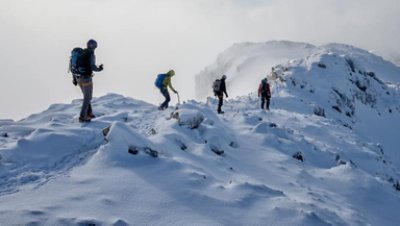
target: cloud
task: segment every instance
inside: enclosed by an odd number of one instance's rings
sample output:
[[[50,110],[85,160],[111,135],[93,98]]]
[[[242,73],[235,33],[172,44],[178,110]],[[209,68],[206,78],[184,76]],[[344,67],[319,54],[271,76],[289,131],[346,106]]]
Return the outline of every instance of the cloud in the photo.
[[[323,0],[198,0],[51,0],[2,0],[0,4],[0,26],[2,34],[0,38],[0,59],[2,66],[0,93],[1,118],[26,116],[35,111],[39,111],[54,102],[68,102],[72,99],[81,97],[80,91],[70,84],[70,78],[66,71],[69,52],[74,46],[83,46],[89,38],[96,38],[100,44],[97,53],[98,61],[105,64],[106,70],[95,77],[95,96],[115,92],[156,103],[161,102],[162,97],[152,85],[156,74],[173,68],[178,72],[173,82],[184,98],[194,98],[194,75],[216,59],[217,54],[236,42],[250,41],[259,42],[282,39],[320,44],[332,42],[342,42],[368,49],[376,50],[383,54],[390,52],[400,52],[397,39],[400,33],[400,8],[395,0]]]

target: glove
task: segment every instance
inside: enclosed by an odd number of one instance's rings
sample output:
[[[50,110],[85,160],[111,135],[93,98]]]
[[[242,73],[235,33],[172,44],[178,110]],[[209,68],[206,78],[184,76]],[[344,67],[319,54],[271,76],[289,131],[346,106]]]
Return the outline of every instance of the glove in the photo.
[[[72,82],[74,86],[78,86],[76,85],[78,84],[76,78],[74,76]]]
[[[174,93],[177,94],[178,94],[178,91],[174,90]]]
[[[226,98],[228,98],[228,95],[226,93]]]
[[[103,65],[102,63],[99,67],[99,71],[101,71],[105,68],[103,68]]]

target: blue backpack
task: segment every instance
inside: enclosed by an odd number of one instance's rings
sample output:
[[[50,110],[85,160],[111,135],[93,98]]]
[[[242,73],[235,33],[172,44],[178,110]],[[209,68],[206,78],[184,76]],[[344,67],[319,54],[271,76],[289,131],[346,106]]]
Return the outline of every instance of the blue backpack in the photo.
[[[159,74],[156,79],[154,84],[156,84],[154,85],[158,88],[162,88],[164,80],[165,80],[166,74]]]

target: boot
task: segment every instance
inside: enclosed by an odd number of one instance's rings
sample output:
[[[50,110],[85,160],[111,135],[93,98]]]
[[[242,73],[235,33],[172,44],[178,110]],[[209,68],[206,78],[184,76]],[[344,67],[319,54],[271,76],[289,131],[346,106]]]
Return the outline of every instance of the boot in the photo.
[[[88,117],[88,118],[92,119],[97,117],[92,113],[90,113]]]
[[[85,122],[89,122],[92,120],[88,117],[80,116],[79,118],[79,122],[83,123]]]

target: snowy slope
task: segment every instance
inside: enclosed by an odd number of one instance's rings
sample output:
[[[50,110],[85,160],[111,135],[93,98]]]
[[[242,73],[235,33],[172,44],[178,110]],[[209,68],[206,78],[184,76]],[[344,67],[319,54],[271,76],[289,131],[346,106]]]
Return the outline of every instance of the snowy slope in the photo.
[[[321,48],[305,59],[293,60],[289,63],[277,66],[279,78],[270,78],[276,93],[278,97],[286,97],[281,100],[277,100],[281,105],[294,111],[299,111],[296,107],[291,108],[289,104],[285,103],[286,98],[303,101],[309,106],[305,113],[323,111],[325,116],[339,121],[344,125],[371,139],[376,141],[383,145],[393,161],[400,162],[400,155],[398,151],[399,143],[393,138],[398,130],[400,110],[399,100],[400,96],[400,69],[381,58],[350,46],[335,44],[331,44]]]
[[[0,120],[0,222],[4,225],[209,225],[396,225],[400,218],[397,211],[400,207],[400,166],[398,130],[400,123],[400,100],[399,70],[396,66],[369,52],[342,44],[332,44],[320,47],[288,42],[270,42],[261,50],[257,44],[241,44],[221,55],[219,62],[211,70],[231,71],[228,82],[228,92],[247,93],[224,103],[225,115],[216,115],[217,100],[208,97],[205,102],[188,101],[180,106],[178,112],[171,108],[163,112],[158,111],[156,106],[116,94],[110,94],[93,100],[93,107],[97,118],[89,124],[80,124],[76,118],[82,101],[76,100],[69,104],[54,104],[45,111],[20,121]],[[266,112],[259,109],[259,101],[249,81],[257,87],[258,79],[265,75],[255,73],[267,64],[276,65],[278,78],[269,78],[273,94],[271,111]],[[213,78],[205,76],[203,82]]]
[[[76,117],[80,104],[78,100],[70,104],[55,104],[45,111],[18,122],[0,120],[0,222],[5,225],[22,224],[54,225],[87,224],[106,225],[394,225],[399,221],[400,193],[393,186],[400,177],[399,163],[390,160],[376,140],[369,138],[346,126],[339,120],[329,117],[332,112],[327,108],[325,118],[313,114],[308,100],[301,102],[299,97],[291,96],[302,91],[283,83],[277,90],[272,112],[264,112],[258,109],[258,99],[253,95],[246,96],[231,100],[224,106],[227,113],[223,116],[215,114],[216,102],[213,98],[204,103],[190,101],[180,106],[179,116],[170,117],[173,107],[164,112],[157,111],[155,106],[129,98],[113,94],[94,99],[93,108],[98,117],[91,124],[79,124]],[[159,152],[158,158],[150,157],[144,150],[154,150]],[[291,157],[298,152],[305,158],[303,162]],[[104,138],[103,129],[111,124],[108,134]],[[128,154],[129,149],[140,151],[137,155]]]
[[[288,61],[292,59],[302,58],[308,56],[316,47],[310,44],[285,41],[271,41],[263,43],[242,43],[236,44],[219,55],[215,63],[207,67],[196,76],[196,98],[201,99],[211,95],[210,86],[215,79],[220,77],[224,74],[228,75],[228,85],[230,88],[230,93],[232,97],[235,96],[244,95],[254,90],[254,88],[257,84],[258,79],[265,76],[271,71],[271,67]]]
[[[281,64],[285,64],[296,59],[303,59],[324,53],[333,53],[339,55],[345,55],[353,60],[364,71],[377,73],[383,81],[398,84],[400,84],[399,67],[385,60],[381,57],[367,51],[347,45],[334,43],[317,47],[309,44],[285,41],[272,41],[263,43],[246,43],[236,44],[219,55],[215,63],[207,67],[196,76],[196,92],[197,98],[202,99],[213,94],[209,85],[217,78],[219,78],[225,73],[228,77],[227,83],[229,87],[229,93],[231,97],[245,95],[256,90],[261,79],[271,72],[271,67]]]

